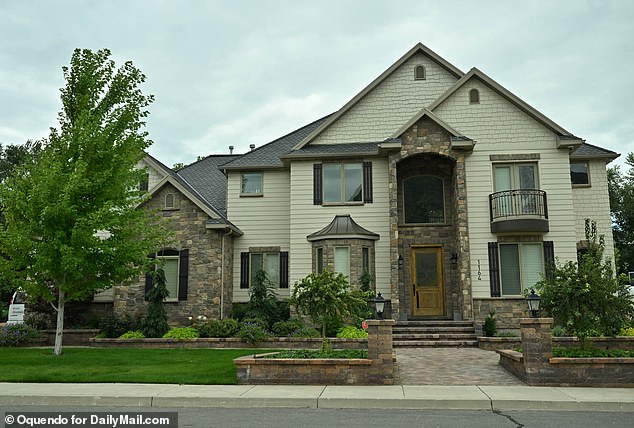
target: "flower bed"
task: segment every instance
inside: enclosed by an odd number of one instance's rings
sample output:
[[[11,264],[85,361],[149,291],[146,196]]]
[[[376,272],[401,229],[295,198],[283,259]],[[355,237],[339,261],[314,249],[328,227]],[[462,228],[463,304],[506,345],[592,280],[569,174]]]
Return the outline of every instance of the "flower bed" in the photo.
[[[90,339],[89,344],[93,347],[121,347],[144,348],[195,348],[246,349],[256,347],[262,349],[319,349],[322,345],[322,338],[301,338],[281,337],[279,338],[268,338],[255,344],[251,344],[243,341],[239,338],[207,338],[185,339],[149,338],[137,339],[116,339],[94,338]],[[367,339],[349,339],[331,338],[330,341],[334,349],[367,349],[368,345]]]

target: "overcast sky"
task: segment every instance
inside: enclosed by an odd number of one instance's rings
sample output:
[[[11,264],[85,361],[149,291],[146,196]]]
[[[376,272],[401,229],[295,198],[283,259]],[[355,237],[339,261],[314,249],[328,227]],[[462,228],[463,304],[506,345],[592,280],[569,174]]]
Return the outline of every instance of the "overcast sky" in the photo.
[[[57,114],[60,109],[59,90],[64,84],[61,67],[69,63],[73,48],[110,48],[118,65],[129,59],[148,76],[143,90],[156,96],[146,125],[154,143],[149,152],[167,165],[192,162],[200,155],[227,153],[230,144],[239,152],[247,151],[250,143],[259,146],[337,110],[419,41],[465,72],[475,66],[573,134],[591,143],[623,154],[617,163],[634,150],[634,0],[410,1],[293,0],[289,1],[150,1],[124,0],[62,1],[0,0],[0,144],[19,144],[48,136],[49,127],[57,126]]]

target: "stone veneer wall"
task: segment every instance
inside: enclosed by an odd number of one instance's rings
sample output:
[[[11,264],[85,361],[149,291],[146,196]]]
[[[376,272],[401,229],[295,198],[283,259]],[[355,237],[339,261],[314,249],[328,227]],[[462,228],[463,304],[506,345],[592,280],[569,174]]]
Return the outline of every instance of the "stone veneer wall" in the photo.
[[[519,320],[530,316],[525,298],[521,297],[515,298],[479,298],[473,299],[474,316],[474,320],[476,327],[482,326],[484,320],[489,314],[494,309],[497,322],[497,326],[498,330],[510,329],[519,330],[520,326]]]
[[[222,242],[224,231],[205,228],[209,217],[187,198],[171,185],[167,184],[148,201],[145,208],[149,210],[159,210],[167,221],[168,227],[174,231],[174,241],[170,246],[178,250],[189,249],[189,270],[187,300],[164,303],[170,325],[188,325],[187,317],[203,315],[211,319],[220,319],[222,263]],[[137,318],[143,316],[147,309],[147,303],[144,298],[145,286],[145,277],[143,276],[129,285],[115,287],[114,312],[119,315],[128,314]],[[232,261],[232,236],[225,236],[224,276],[225,285],[223,303],[226,314],[231,308]],[[165,196],[169,193],[174,194],[174,209],[164,209]]]
[[[444,257],[445,301],[447,316],[454,319],[473,319],[471,282],[469,264],[469,239],[468,234],[464,153],[452,149],[449,133],[443,128],[425,116],[402,135],[402,147],[400,151],[389,156],[390,220],[390,239],[392,315],[396,319],[406,319],[409,315],[410,292],[409,287],[409,250],[411,245],[443,245]],[[403,222],[402,207],[402,178],[416,174],[428,174],[442,177],[445,181],[445,207],[446,225],[437,225],[405,226]],[[454,265],[449,261],[454,253],[459,257]],[[399,255],[404,263],[399,267]]]

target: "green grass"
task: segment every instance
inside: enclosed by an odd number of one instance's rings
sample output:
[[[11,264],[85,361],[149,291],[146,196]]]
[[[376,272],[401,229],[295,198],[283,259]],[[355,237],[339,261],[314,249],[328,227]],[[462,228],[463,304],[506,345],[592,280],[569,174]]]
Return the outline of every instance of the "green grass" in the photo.
[[[44,382],[95,383],[99,382],[136,383],[212,384],[236,384],[236,372],[232,360],[237,357],[270,351],[242,349],[237,350],[213,349],[140,349],[128,348],[122,349],[64,348],[61,356],[54,356],[51,348],[0,348],[0,382]]]

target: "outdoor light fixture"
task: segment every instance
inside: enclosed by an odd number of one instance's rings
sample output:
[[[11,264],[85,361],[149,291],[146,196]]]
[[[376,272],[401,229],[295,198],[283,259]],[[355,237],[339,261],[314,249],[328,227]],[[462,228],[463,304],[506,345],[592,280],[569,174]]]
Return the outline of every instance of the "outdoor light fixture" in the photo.
[[[402,255],[399,255],[398,260],[398,264],[399,266],[403,266],[404,262]]]
[[[458,254],[456,253],[452,253],[450,260],[451,264],[457,264],[458,260]]]
[[[529,310],[531,313],[531,317],[536,318],[537,318],[537,314],[539,310],[540,304],[540,296],[536,294],[534,289],[531,289],[531,292],[529,296],[528,295],[526,299],[528,306]]]
[[[374,299],[376,315],[377,319],[382,319],[383,314],[385,306],[385,300],[381,294],[380,291]]]

